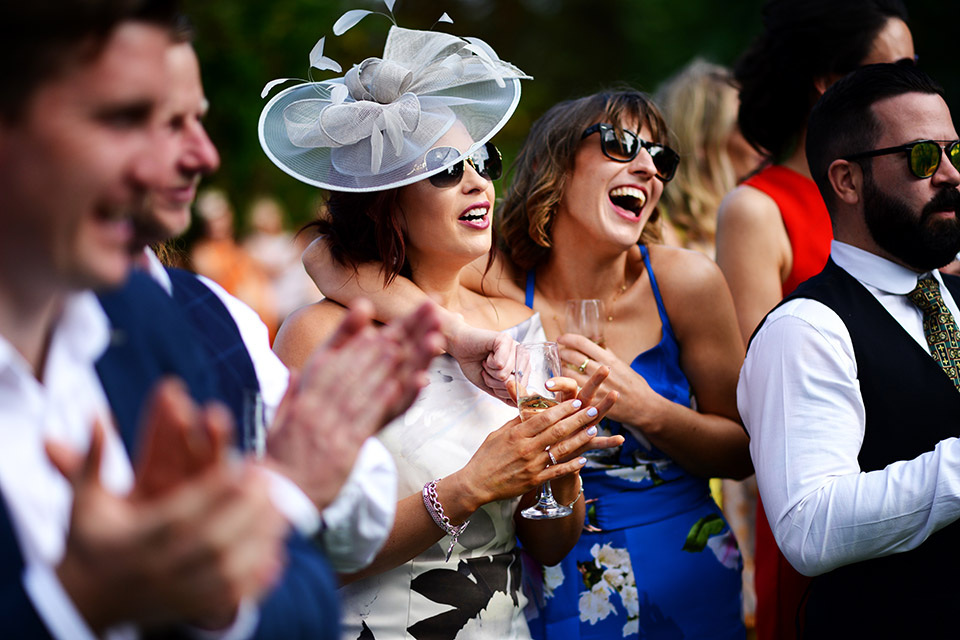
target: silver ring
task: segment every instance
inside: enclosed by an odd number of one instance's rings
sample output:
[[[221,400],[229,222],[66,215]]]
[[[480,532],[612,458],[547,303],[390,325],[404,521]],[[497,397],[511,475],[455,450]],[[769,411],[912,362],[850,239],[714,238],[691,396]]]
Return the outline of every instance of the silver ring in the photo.
[[[546,451],[550,460],[550,465],[557,465],[558,463],[554,456],[552,452],[551,452],[548,447]]]

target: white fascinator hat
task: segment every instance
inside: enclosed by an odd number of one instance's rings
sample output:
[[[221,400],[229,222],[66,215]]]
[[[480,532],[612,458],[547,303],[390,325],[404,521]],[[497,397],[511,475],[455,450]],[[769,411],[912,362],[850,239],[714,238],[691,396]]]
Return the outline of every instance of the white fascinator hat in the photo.
[[[446,169],[487,142],[508,121],[520,99],[520,79],[530,79],[520,69],[500,59],[484,41],[433,31],[412,30],[391,26],[381,58],[371,57],[354,66],[342,77],[316,82],[306,80],[277,94],[264,106],[258,125],[260,144],[271,161],[294,178],[317,187],[339,191],[379,191],[410,184]],[[457,121],[463,125],[475,144],[442,166],[429,166],[420,160]],[[311,52],[311,67],[339,72],[341,66],[322,55],[323,37]],[[340,35],[372,11],[355,10],[346,12],[334,26],[334,35]],[[262,92],[264,98],[273,87],[290,79],[270,81]],[[453,22],[445,14],[439,22]],[[392,13],[392,1],[386,3]]]

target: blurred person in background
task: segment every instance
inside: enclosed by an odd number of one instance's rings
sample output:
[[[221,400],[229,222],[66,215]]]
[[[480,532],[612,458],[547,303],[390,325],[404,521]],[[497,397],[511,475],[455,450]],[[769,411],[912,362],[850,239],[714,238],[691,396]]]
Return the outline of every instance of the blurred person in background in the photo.
[[[320,293],[302,266],[301,256],[308,240],[287,231],[285,213],[279,201],[272,196],[260,196],[254,200],[249,210],[250,232],[243,241],[243,247],[266,273],[270,280],[280,323],[292,311],[321,297]]]
[[[660,86],[654,97],[678,142],[678,151],[683,159],[669,189],[665,190],[660,205],[664,239],[666,243],[699,251],[713,259],[715,255],[716,215],[722,198],[742,180],[756,170],[763,159],[762,155],[743,138],[737,122],[739,100],[737,88],[730,69],[696,58]]]
[[[263,269],[235,239],[235,212],[225,192],[214,188],[207,188],[200,192],[196,201],[196,211],[201,227],[201,233],[190,251],[190,263],[196,272],[209,278],[255,310],[268,329],[271,342],[279,326],[276,302],[269,277]]]

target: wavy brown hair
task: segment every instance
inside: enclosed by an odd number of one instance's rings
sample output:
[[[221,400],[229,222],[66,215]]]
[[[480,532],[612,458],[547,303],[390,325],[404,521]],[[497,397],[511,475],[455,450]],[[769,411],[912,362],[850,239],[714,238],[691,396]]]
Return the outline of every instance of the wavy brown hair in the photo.
[[[626,89],[599,93],[578,99],[557,103],[534,123],[513,167],[515,174],[499,215],[499,232],[505,252],[516,266],[523,270],[535,268],[548,256],[551,249],[551,229],[554,216],[564,197],[567,177],[575,170],[574,162],[584,129],[596,123],[612,124],[621,134],[624,123],[638,122],[640,128],[647,126],[656,142],[671,144],[667,127],[659,110],[645,93]],[[660,240],[659,227],[654,223],[659,215],[656,209],[642,232],[640,241],[645,244]],[[598,144],[595,138],[583,143]]]

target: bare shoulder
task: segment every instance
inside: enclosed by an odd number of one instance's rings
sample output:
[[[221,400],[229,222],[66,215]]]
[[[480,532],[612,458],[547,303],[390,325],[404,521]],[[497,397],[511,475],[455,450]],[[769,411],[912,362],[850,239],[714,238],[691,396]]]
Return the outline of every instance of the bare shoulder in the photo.
[[[289,367],[300,368],[312,351],[332,334],[347,312],[345,307],[327,298],[319,302],[304,306],[291,313],[284,321],[278,332],[274,342],[273,349],[281,360]]]
[[[648,247],[652,269],[664,299],[680,297],[686,300],[688,296],[698,297],[709,293],[718,287],[727,290],[726,282],[717,264],[708,257],[696,251],[659,244]]]
[[[740,185],[728,193],[721,202],[718,212],[718,232],[721,225],[748,226],[779,223],[780,219],[780,211],[775,201],[767,194],[749,185]]]
[[[533,313],[532,309],[517,301],[509,298],[495,298],[493,302],[497,310],[500,321],[497,330],[505,330],[517,325],[529,318]]]
[[[784,280],[792,265],[792,252],[789,238],[778,206],[770,196],[751,186],[741,185],[726,195],[721,203],[718,213],[716,243],[717,262],[731,282],[754,282],[757,276],[769,275],[775,284]]]
[[[503,331],[519,324],[532,315],[532,310],[515,300],[495,294],[484,295],[471,292],[466,292],[470,297],[470,301],[462,314],[467,323],[477,328],[499,331]]]
[[[734,348],[741,344],[734,304],[727,282],[717,264],[702,254],[689,250],[659,245],[650,247],[651,266],[656,278],[666,312],[676,335],[681,344],[698,344],[712,336],[727,342]]]

